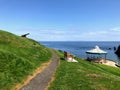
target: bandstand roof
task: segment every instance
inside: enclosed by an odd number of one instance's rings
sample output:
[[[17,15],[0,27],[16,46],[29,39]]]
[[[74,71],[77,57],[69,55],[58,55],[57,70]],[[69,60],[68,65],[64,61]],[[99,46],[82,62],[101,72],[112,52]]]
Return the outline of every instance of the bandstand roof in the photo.
[[[95,48],[90,50],[86,51],[86,53],[91,54],[107,54],[107,52],[99,48],[99,46],[95,46]]]

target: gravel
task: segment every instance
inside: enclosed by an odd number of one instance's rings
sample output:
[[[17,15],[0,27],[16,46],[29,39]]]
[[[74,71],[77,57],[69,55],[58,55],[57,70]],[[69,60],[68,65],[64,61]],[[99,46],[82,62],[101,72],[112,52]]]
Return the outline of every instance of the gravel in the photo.
[[[51,50],[53,56],[52,59],[51,63],[50,63],[46,69],[45,69],[40,73],[35,76],[36,77],[32,79],[27,85],[22,87],[21,90],[45,90],[45,89],[48,85],[51,80],[52,77],[59,63],[59,58],[53,50]]]

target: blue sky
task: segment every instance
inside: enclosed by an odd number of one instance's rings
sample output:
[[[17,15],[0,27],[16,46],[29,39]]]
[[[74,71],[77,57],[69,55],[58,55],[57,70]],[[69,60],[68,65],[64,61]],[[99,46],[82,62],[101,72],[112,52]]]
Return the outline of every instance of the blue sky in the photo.
[[[8,31],[13,33],[19,35],[26,33],[30,33],[29,38],[32,38],[36,40],[43,41],[120,41],[120,0],[0,0],[0,29]]]

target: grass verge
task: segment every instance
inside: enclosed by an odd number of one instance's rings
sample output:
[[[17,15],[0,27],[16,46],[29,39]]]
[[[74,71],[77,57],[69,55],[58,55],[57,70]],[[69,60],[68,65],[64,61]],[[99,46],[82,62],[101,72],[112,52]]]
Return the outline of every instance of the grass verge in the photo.
[[[120,88],[120,84],[119,86],[120,80],[120,69],[115,67],[108,66],[100,64],[97,64],[89,62],[86,61],[78,58],[76,58],[79,62],[77,63],[67,62],[62,59],[63,58],[63,54],[62,54],[58,52],[60,57],[61,57],[61,59],[60,63],[61,63],[56,72],[54,78],[56,79],[50,84],[50,88],[49,86],[48,90],[119,90]]]
[[[15,35],[11,33],[0,30],[0,90],[10,90],[12,87],[12,90],[14,86],[19,83],[23,83],[21,82],[29,75],[30,75],[39,67],[44,63],[48,62],[52,56],[50,50],[44,46],[40,44],[41,43],[35,41],[31,39],[25,38],[18,36]]]

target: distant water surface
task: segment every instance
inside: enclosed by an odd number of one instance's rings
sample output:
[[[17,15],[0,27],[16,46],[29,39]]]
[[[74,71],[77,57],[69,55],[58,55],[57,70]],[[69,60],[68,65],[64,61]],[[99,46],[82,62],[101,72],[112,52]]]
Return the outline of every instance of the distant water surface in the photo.
[[[74,42],[76,41],[71,42],[65,41],[67,42],[63,41],[57,41],[53,42],[49,41],[51,42],[47,41],[48,42],[45,41],[43,42],[39,42],[42,44],[50,48],[53,48],[57,50],[60,50],[69,52],[77,56],[78,57],[86,58],[87,56],[87,54],[85,52],[88,50],[92,49],[97,45],[103,50],[107,51],[108,52],[107,57],[107,59],[109,59],[117,62],[118,61],[118,57],[117,57],[115,53],[114,55],[114,47],[116,47],[117,48],[120,44],[120,42],[114,42],[110,41],[112,42],[106,42],[108,41],[104,42],[106,41],[102,42],[103,41],[99,42],[85,41],[78,41]]]

